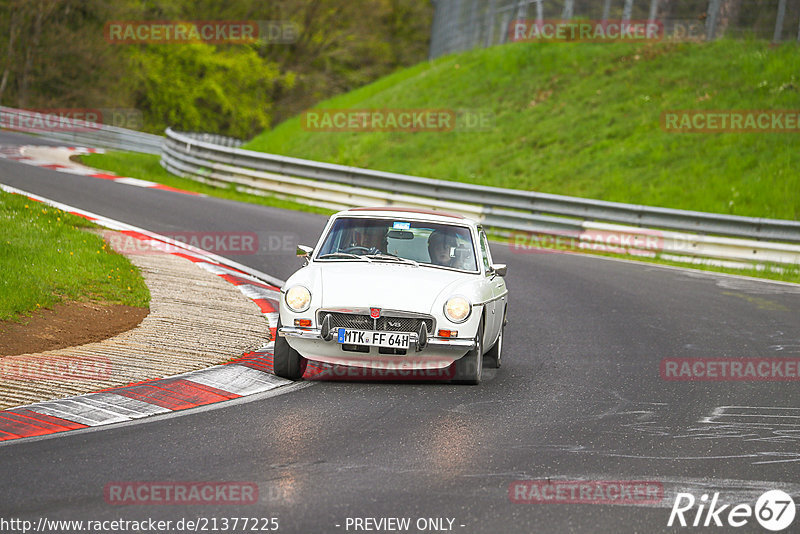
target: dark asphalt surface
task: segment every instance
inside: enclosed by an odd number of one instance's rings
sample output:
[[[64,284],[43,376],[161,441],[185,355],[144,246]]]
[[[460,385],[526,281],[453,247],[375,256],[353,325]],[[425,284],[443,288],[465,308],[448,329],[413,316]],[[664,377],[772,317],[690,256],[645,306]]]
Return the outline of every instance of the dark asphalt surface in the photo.
[[[466,533],[728,531],[732,528],[667,529],[667,522],[676,492],[719,494],[722,502],[753,504],[756,497],[768,489],[785,489],[800,505],[800,395],[796,382],[673,382],[660,379],[659,362],[668,357],[800,357],[800,288],[567,254],[513,254],[506,246],[493,245],[495,259],[509,264],[510,309],[503,368],[484,371],[485,383],[475,387],[444,384],[323,382],[289,393],[118,426],[35,441],[19,441],[0,447],[0,518],[101,520],[105,519],[279,517],[279,532],[356,532],[346,518],[410,517],[413,525],[418,518],[454,518],[453,531]],[[314,244],[325,220],[319,216],[134,187],[86,177],[62,174],[0,159],[0,182],[154,231],[267,231],[292,233],[303,243]],[[588,504],[517,504],[509,501],[508,486],[515,480],[541,479],[646,480],[662,483],[666,493],[662,504],[653,507]],[[102,490],[109,481],[254,481],[260,486],[260,503],[249,506],[115,506],[105,503]],[[300,264],[293,256],[274,255],[230,256],[245,264],[284,279]],[[0,132],[0,144],[14,144],[25,138]],[[753,520],[735,532],[766,532]],[[800,517],[787,531],[800,532]]]

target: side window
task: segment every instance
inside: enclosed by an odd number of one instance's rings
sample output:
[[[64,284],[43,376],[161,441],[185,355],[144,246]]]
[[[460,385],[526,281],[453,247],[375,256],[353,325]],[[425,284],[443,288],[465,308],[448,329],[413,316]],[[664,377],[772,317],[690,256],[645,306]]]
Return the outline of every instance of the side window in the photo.
[[[489,250],[487,238],[484,231],[482,229],[480,232],[480,237],[481,255],[485,270],[487,273],[490,269],[491,263],[491,258]]]

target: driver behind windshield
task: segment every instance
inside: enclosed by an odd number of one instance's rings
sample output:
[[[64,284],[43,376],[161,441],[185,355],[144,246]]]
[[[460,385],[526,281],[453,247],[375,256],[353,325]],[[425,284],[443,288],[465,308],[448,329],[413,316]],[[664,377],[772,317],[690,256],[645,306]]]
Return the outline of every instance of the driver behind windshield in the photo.
[[[354,228],[349,232],[349,237],[344,240],[345,245],[339,249],[343,251],[358,254],[384,254],[386,250],[387,246],[386,228],[381,226],[369,226],[367,227]]]
[[[428,248],[431,264],[457,268],[463,268],[457,258],[455,252],[458,244],[456,236],[452,233],[441,230],[435,230],[430,235],[428,239]]]

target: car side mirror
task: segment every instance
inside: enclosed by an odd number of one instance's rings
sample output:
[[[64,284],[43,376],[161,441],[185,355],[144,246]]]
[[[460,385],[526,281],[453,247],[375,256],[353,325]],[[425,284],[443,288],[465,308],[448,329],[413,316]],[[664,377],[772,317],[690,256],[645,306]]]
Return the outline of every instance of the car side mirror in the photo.
[[[502,277],[506,276],[507,272],[507,265],[505,264],[493,264],[492,263],[491,268],[495,273],[496,274]]]
[[[308,246],[302,245],[297,245],[297,249],[296,254],[298,258],[304,258],[304,265],[307,265],[313,252],[313,248]]]

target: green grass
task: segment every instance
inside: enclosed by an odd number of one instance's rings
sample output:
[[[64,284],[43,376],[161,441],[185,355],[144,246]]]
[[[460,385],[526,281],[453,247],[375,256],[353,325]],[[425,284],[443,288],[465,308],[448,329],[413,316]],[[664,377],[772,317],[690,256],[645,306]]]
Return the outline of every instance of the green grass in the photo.
[[[58,302],[68,300],[88,300],[142,307],[148,307],[150,294],[139,271],[127,258],[112,251],[101,237],[86,230],[97,226],[84,219],[21,196],[0,191],[0,260],[0,320],[18,320],[41,308],[48,308]]]
[[[226,199],[268,206],[329,215],[334,211],[306,205],[272,196],[261,196],[238,191],[232,186],[221,188],[177,176],[169,173],[159,163],[161,157],[154,155],[112,151],[102,154],[95,154],[83,155],[79,157],[81,162],[92,167],[110,171],[121,176],[127,176],[155,182],[172,187]]]
[[[486,131],[417,132],[312,132],[304,130],[298,116],[253,139],[245,148],[291,156],[442,179],[632,203],[740,215],[800,220],[800,156],[797,133],[666,133],[660,128],[661,111],[688,109],[797,109],[800,96],[800,50],[795,42],[772,47],[767,42],[722,40],[709,43],[604,44],[592,43],[515,43],[448,56],[397,72],[370,85],[320,103],[317,108],[443,108],[487,111],[494,115],[494,126]]]

